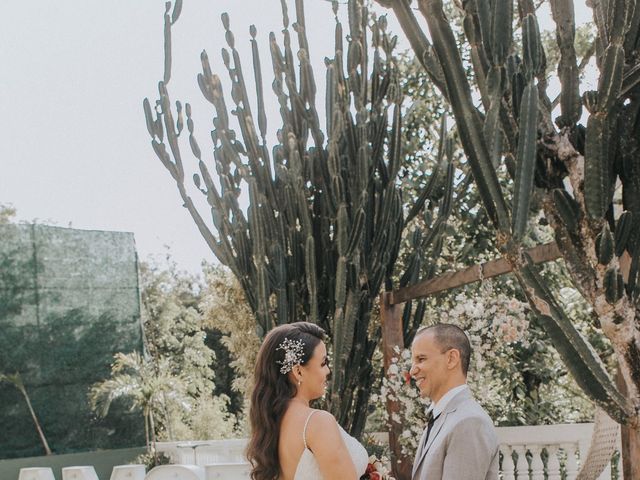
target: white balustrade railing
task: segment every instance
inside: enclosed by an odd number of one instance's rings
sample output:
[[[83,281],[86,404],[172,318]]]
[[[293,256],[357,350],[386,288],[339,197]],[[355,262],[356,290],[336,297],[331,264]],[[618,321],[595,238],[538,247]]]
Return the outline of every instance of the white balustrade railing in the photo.
[[[591,424],[575,424],[519,427],[501,427],[496,429],[499,437],[501,457],[502,480],[574,480],[577,476],[580,464],[580,459],[584,460],[587,454],[595,425]],[[612,465],[610,461],[597,480],[612,480]],[[616,454],[616,471],[621,472],[620,456]],[[620,451],[620,439],[616,450]],[[622,478],[619,473],[616,478]]]
[[[587,455],[594,427],[594,424],[573,424],[567,425],[532,426],[520,427],[501,427],[496,429],[500,443],[502,480],[575,480],[582,462]],[[168,455],[176,466],[185,466],[193,477],[208,480],[220,479],[231,480],[249,480],[249,466],[244,455],[247,439],[236,439],[234,440],[219,440],[180,442],[158,442],[157,450]],[[167,478],[175,478],[176,472],[169,468],[157,467],[146,474],[145,480],[163,480]],[[597,480],[614,480],[621,479],[621,473],[613,476],[610,462]],[[376,441],[387,441],[388,435],[375,433]],[[615,471],[622,472],[618,454],[616,455]],[[25,472],[21,478],[29,478],[34,471]],[[618,439],[618,452],[620,447]]]
[[[173,463],[180,464],[188,464],[204,466],[211,464],[224,463],[247,463],[244,453],[247,443],[247,439],[230,439],[228,440],[217,440],[166,442],[157,442],[156,447],[159,453],[163,453],[170,457]]]

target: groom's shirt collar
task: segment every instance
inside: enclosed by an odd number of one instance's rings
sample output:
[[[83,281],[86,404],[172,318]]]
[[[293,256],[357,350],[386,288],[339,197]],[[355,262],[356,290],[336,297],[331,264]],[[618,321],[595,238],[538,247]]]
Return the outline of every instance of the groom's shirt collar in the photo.
[[[446,393],[437,403],[431,405],[427,411],[433,410],[434,418],[438,416],[443,412],[447,405],[450,401],[454,397],[459,393],[469,388],[466,383],[453,388]]]

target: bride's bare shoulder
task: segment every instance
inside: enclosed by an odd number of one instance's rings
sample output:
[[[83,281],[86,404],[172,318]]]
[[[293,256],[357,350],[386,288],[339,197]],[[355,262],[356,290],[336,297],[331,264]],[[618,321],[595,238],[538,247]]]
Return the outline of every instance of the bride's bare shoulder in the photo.
[[[331,424],[337,424],[335,417],[329,412],[325,410],[319,409],[311,409],[310,407],[308,414],[311,415],[310,421],[318,422],[322,424],[326,423]]]
[[[314,439],[320,437],[324,439],[331,438],[339,438],[340,436],[337,422],[334,416],[329,412],[325,410],[314,410],[312,415],[309,417],[309,421],[307,427],[307,442],[312,444]]]
[[[286,410],[281,425],[281,431],[297,430],[306,425],[306,433],[307,437],[313,437],[316,433],[320,433],[327,430],[337,429],[337,422],[334,416],[328,411],[320,409],[315,409],[308,407],[293,405]]]

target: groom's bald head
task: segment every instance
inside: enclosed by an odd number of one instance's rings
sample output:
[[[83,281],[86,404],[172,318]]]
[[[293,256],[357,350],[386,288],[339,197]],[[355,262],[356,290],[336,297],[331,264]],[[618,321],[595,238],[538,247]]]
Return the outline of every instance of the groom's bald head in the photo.
[[[452,324],[441,323],[419,328],[416,334],[414,340],[420,336],[427,334],[432,335],[434,340],[442,350],[442,352],[452,349],[459,350],[462,373],[466,376],[469,368],[471,353],[471,348],[469,340],[465,332],[459,327]]]

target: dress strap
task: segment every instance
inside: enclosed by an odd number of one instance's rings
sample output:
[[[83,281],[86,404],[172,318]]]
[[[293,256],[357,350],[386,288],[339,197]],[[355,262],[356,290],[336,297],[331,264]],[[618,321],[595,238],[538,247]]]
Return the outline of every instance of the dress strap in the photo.
[[[309,449],[308,448],[306,440],[306,432],[308,424],[311,418],[318,410],[312,410],[311,412],[306,419],[303,431],[303,440],[305,449]]]

